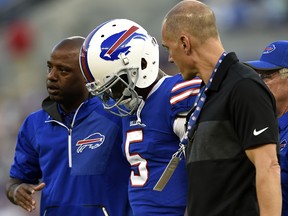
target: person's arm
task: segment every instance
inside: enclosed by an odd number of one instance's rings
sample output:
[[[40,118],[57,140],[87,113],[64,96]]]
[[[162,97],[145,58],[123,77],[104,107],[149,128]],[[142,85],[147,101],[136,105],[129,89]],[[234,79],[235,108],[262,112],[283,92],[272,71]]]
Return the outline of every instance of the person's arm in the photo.
[[[256,169],[256,185],[257,195],[259,206],[260,212],[260,216],[280,216],[282,207],[282,199],[280,179],[280,168],[277,156],[276,149],[276,144],[265,144],[267,145],[262,145],[245,151],[247,155],[250,160],[254,165]]]
[[[13,178],[10,178],[10,179],[6,185],[6,194],[8,199],[13,203],[20,206],[24,209],[30,212],[35,209],[36,203],[36,202],[33,197],[33,195],[36,191],[40,191],[44,186],[45,188],[45,183],[41,183],[37,185],[30,184],[24,183],[21,180]]]

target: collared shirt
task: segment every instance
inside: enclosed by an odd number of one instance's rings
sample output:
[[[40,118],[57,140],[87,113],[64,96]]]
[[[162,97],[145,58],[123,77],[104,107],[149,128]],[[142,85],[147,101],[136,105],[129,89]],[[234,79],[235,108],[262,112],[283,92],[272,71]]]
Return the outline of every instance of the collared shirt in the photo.
[[[255,168],[245,153],[246,149],[270,143],[278,144],[279,135],[277,122],[275,101],[271,93],[265,83],[261,80],[256,72],[239,62],[237,56],[233,53],[229,53],[220,65],[215,75],[210,87],[206,92],[207,98],[201,112],[194,130],[188,134],[189,142],[186,153],[188,177],[188,214],[195,216],[209,215],[258,216],[259,213],[255,183]]]

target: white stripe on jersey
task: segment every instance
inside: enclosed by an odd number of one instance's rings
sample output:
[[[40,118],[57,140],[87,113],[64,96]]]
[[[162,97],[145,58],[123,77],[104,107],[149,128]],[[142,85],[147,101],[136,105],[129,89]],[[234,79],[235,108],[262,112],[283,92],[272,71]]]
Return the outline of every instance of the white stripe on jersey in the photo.
[[[176,96],[171,97],[170,101],[171,105],[173,105],[180,101],[182,101],[182,100],[187,98],[192,95],[197,95],[199,93],[200,89],[198,88],[193,88],[191,89],[190,89],[180,93],[181,94],[174,95]]]
[[[172,92],[176,91],[180,89],[188,86],[193,85],[201,84],[202,80],[198,78],[193,79],[188,81],[185,81],[175,85],[171,91]]]

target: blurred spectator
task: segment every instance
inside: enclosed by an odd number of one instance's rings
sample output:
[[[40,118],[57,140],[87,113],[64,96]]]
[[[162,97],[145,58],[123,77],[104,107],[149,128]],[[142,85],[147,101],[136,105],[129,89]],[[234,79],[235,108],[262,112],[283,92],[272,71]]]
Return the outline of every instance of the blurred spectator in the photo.
[[[32,26],[28,21],[24,20],[17,20],[12,22],[8,25],[4,36],[5,36],[4,40],[6,44],[6,48],[9,53],[14,57],[22,57],[26,55],[33,47],[34,39],[35,35],[34,30]]]

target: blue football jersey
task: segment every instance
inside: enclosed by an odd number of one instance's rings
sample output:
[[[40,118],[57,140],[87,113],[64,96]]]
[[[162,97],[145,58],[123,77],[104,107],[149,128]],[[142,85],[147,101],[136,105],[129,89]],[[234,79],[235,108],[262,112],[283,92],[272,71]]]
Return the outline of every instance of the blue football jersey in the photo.
[[[125,155],[131,166],[131,173],[129,187],[129,198],[133,211],[134,215],[141,216],[157,215],[176,216],[183,216],[186,208],[187,178],[185,165],[185,161],[181,160],[170,180],[162,191],[154,191],[153,189],[169,162],[172,156],[179,148],[180,139],[173,131],[173,124],[176,117],[181,113],[187,113],[193,105],[195,98],[198,93],[200,88],[201,80],[197,78],[188,81],[184,81],[181,75],[177,75],[164,77],[155,85],[145,102],[145,104],[140,114],[142,125],[136,123],[137,118],[136,114],[123,118],[124,143],[122,147]]]

